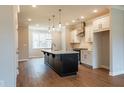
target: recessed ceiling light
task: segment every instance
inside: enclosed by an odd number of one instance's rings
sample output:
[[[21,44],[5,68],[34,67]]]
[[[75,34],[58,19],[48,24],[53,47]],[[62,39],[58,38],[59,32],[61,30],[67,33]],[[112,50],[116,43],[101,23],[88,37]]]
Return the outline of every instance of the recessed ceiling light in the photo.
[[[92,11],[95,13],[97,13],[99,11],[96,9]]]
[[[81,19],[84,19],[84,16],[81,16]]]
[[[75,23],[75,20],[72,20],[73,23]]]
[[[32,5],[32,7],[36,7],[36,5]]]
[[[28,21],[32,21],[32,19],[28,18]]]

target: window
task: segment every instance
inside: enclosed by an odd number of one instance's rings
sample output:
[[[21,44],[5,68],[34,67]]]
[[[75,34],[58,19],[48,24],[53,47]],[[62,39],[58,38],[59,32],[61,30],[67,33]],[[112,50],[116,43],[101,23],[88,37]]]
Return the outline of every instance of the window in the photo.
[[[32,47],[33,49],[40,48],[51,48],[51,41],[52,43],[51,33],[43,31],[39,31],[35,30],[37,31],[32,31]]]

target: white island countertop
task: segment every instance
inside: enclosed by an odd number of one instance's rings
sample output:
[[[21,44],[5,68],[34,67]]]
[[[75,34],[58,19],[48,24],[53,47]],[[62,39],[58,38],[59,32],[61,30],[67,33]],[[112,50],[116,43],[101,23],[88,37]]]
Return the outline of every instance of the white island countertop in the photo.
[[[80,53],[72,50],[56,50],[58,51],[54,50],[46,49],[41,49],[42,52],[45,52],[53,54],[77,54]]]

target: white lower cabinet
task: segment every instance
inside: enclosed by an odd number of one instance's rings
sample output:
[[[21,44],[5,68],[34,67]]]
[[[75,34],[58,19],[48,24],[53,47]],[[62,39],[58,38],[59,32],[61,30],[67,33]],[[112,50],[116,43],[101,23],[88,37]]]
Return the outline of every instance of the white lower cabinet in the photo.
[[[90,66],[92,66],[92,51],[85,50],[81,50],[81,63],[86,64]]]

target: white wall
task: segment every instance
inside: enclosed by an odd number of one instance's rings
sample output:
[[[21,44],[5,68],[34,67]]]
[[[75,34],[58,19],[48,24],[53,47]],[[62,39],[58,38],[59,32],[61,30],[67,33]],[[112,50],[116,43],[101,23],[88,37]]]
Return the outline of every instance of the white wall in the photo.
[[[61,38],[61,48],[62,50],[66,50],[66,31],[65,26],[63,29],[62,27]]]
[[[71,44],[70,43],[71,39],[70,26],[66,26],[65,29],[65,40],[66,46],[66,50],[70,50],[71,48]]]
[[[28,47],[29,49],[28,44],[29,46],[28,41],[29,43],[28,36],[28,25],[24,25],[26,26],[19,26],[18,31],[18,43],[19,49],[18,47],[19,51],[19,61],[21,61],[29,58],[29,56],[28,53],[29,55],[28,49],[29,51]]]
[[[53,49],[57,50],[61,50],[61,32],[57,31],[53,32],[52,33],[52,42],[57,46]]]
[[[111,44],[111,49],[110,51],[111,55],[110,53],[111,57],[111,66],[110,75],[113,75],[124,74],[124,10],[121,10],[113,8],[111,10],[111,33],[110,31],[111,38],[111,42],[110,40]]]
[[[16,26],[15,23],[15,14],[14,7],[12,6],[0,6],[0,86],[12,86],[16,86],[16,48],[15,44],[16,46],[15,37]],[[4,84],[2,85],[2,83],[6,83]]]

